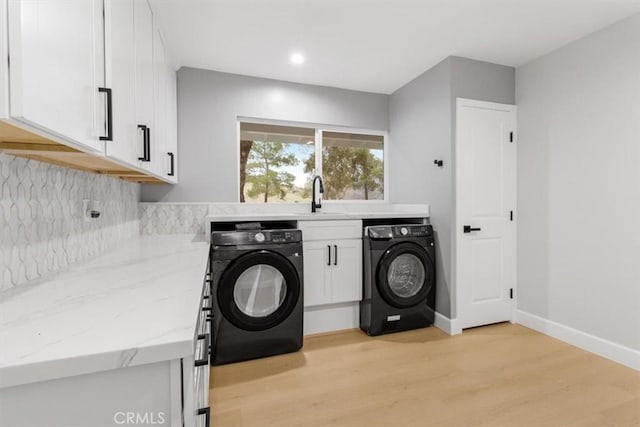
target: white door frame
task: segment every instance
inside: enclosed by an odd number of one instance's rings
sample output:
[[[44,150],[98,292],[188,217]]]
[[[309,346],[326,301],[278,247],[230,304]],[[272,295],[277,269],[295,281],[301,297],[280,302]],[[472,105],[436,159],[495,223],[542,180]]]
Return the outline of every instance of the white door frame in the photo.
[[[455,134],[454,157],[455,161],[454,168],[454,184],[455,192],[453,214],[452,239],[452,265],[451,269],[453,286],[452,293],[452,299],[455,303],[456,312],[455,317],[451,322],[451,335],[458,334],[462,332],[461,322],[456,320],[461,318],[463,306],[458,289],[458,284],[457,279],[460,273],[458,261],[459,251],[459,242],[461,238],[459,231],[463,225],[458,211],[459,177],[459,172],[457,167],[460,154],[458,150],[461,131],[460,123],[458,119],[462,107],[471,107],[491,109],[498,109],[514,113],[515,124],[513,132],[513,143],[516,144],[517,140],[517,109],[516,105],[498,103],[462,98],[456,98],[456,119]],[[514,323],[515,318],[517,291],[517,264],[516,267],[516,280],[514,284],[513,299],[510,322]],[[517,215],[516,206],[514,206],[514,224],[517,219]],[[517,234],[514,230],[514,236],[517,249]],[[517,178],[517,162],[514,166],[515,170],[515,175]],[[518,150],[515,144],[514,149]]]

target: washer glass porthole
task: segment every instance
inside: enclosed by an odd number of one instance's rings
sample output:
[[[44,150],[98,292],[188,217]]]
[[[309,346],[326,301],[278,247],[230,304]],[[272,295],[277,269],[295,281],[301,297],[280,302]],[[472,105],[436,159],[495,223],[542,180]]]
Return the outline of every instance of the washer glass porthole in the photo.
[[[280,271],[276,268],[270,265],[264,264],[256,264],[243,271],[236,281],[233,292],[234,301],[239,310],[246,315],[250,317],[265,317],[270,315],[280,308],[284,301],[287,290],[286,280]]]
[[[387,273],[387,282],[389,287],[394,294],[402,298],[409,298],[418,294],[424,285],[426,274],[424,266],[420,259],[415,255],[408,253],[403,253],[394,258],[389,267]]]

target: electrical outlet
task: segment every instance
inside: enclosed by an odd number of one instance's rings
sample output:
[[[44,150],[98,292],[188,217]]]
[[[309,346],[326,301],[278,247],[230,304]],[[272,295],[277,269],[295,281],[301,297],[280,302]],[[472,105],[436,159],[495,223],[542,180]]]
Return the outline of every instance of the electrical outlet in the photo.
[[[97,219],[101,217],[101,203],[95,200],[83,199],[83,214],[85,222],[90,222]]]

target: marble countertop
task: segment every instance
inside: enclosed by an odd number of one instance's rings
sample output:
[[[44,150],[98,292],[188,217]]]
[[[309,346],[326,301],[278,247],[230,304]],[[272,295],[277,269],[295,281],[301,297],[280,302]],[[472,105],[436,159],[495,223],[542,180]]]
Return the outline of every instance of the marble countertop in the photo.
[[[376,203],[366,206],[362,204],[348,205],[332,204],[315,213],[310,213],[308,204],[292,206],[286,212],[266,211],[262,212],[258,209],[251,212],[244,211],[230,212],[223,212],[207,215],[205,220],[208,235],[211,222],[254,221],[280,220],[285,221],[303,221],[365,219],[388,218],[426,218],[430,216],[430,206],[425,204],[402,204]],[[248,209],[254,207],[250,204],[239,206]],[[273,205],[268,208],[278,207]]]
[[[0,388],[75,375],[180,358],[192,354],[199,306],[210,246],[203,235],[162,235],[137,238],[87,263],[73,267],[69,270],[52,278],[21,286],[0,294]]]

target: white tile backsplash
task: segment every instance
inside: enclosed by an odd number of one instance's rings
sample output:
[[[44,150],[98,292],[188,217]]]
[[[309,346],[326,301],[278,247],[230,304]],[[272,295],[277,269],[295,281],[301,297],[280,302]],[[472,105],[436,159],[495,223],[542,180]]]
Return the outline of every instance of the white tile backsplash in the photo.
[[[310,213],[310,203],[225,203],[221,202],[213,203],[183,203],[141,202],[139,208],[141,234],[206,233],[206,227],[205,218],[209,215],[264,214],[275,214],[280,213],[295,214]],[[323,201],[323,212],[332,212],[358,213],[367,212],[396,212],[400,213],[411,212],[429,211],[428,205],[408,204],[393,204],[382,202],[329,202]]]
[[[93,174],[8,155],[0,154],[0,291],[52,274],[74,263],[88,259],[110,249],[120,242],[139,235],[140,230],[137,204],[139,199],[140,185],[97,174]],[[100,201],[101,218],[85,222],[83,212],[83,199]]]
[[[156,234],[201,233],[205,233],[205,224],[204,220],[209,211],[209,204],[172,204],[150,203],[140,203],[139,207],[139,211],[141,234],[151,235]]]

